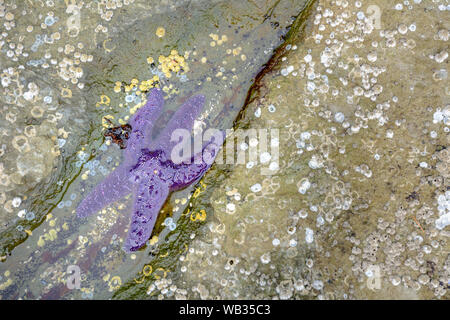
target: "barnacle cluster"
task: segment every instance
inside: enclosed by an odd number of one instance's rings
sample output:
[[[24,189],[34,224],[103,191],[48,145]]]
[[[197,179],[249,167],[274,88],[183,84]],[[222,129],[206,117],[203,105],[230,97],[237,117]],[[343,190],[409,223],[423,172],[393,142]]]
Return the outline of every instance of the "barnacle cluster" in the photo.
[[[260,7],[241,1],[230,1],[231,13],[209,1],[164,1],[159,3],[138,0],[62,1],[47,0],[34,2],[0,0],[0,206],[0,230],[15,240],[26,237],[20,256],[0,254],[0,297],[54,298],[58,291],[75,298],[126,297],[127,291],[141,285],[144,298],[171,299],[273,299],[447,298],[450,273],[449,238],[449,155],[448,54],[449,24],[441,18],[449,9],[445,1],[331,0],[308,1],[307,9],[293,22],[291,13],[302,8],[304,2],[277,1],[274,16],[265,17],[270,1]],[[132,202],[127,198],[103,210],[85,225],[73,220],[74,208],[86,192],[120,163],[117,147],[110,141],[96,140],[116,128],[125,128],[128,120],[145,102],[147,91],[159,86],[169,99],[177,99],[180,91],[207,90],[207,105],[201,120],[212,120],[209,125],[228,129],[245,99],[247,88],[280,43],[279,32],[292,23],[290,32],[257,80],[223,150],[240,129],[278,130],[279,135],[268,139],[269,148],[248,159],[249,150],[262,144],[259,135],[247,137],[234,146],[243,163],[215,164],[197,186],[174,194],[160,214],[162,221],[142,252],[126,255],[121,249],[127,229],[126,212]],[[68,265],[83,265],[81,290],[58,290],[66,285]],[[187,24],[168,24],[163,15],[173,18],[185,4],[192,9]],[[209,5],[219,11],[217,22],[198,18],[195,5],[208,15]],[[40,211],[31,208],[36,197],[49,207]],[[49,195],[46,191],[53,187],[61,190]]]
[[[196,237],[182,264],[188,285],[204,286],[206,294],[191,293],[193,298],[272,298],[287,299],[309,297],[321,299],[384,298],[445,298],[448,293],[449,270],[448,239],[448,107],[445,103],[446,85],[437,84],[435,73],[447,59],[447,26],[441,26],[438,16],[445,6],[417,1],[396,5],[386,1],[375,1],[370,5],[361,1],[323,0],[316,3],[303,33],[283,46],[279,66],[265,75],[252,103],[246,106],[245,114],[240,121],[250,128],[276,128],[280,130],[279,171],[272,176],[260,175],[263,160],[233,167],[231,175],[213,193],[211,200],[213,216],[205,226],[204,236]],[[426,89],[433,93],[425,98]]]

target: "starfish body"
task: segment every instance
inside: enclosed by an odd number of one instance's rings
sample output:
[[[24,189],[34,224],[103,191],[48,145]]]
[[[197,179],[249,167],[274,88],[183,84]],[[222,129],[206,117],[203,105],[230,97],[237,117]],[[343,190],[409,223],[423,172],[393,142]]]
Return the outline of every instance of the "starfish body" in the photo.
[[[125,150],[123,163],[118,167],[86,196],[77,208],[77,217],[86,217],[96,212],[131,193],[134,193],[134,204],[128,236],[124,246],[127,251],[135,251],[144,245],[151,235],[158,214],[170,192],[184,188],[198,179],[208,170],[213,161],[204,161],[204,158],[214,159],[223,141],[223,137],[219,141],[209,142],[201,152],[193,156],[189,162],[174,163],[170,158],[171,151],[177,142],[172,141],[171,137],[174,130],[179,129],[191,130],[195,120],[202,110],[204,103],[204,97],[200,95],[191,98],[178,109],[155,141],[151,141],[152,128],[163,108],[164,103],[161,91],[153,88],[148,97],[146,105],[139,109],[130,121],[132,130]]]

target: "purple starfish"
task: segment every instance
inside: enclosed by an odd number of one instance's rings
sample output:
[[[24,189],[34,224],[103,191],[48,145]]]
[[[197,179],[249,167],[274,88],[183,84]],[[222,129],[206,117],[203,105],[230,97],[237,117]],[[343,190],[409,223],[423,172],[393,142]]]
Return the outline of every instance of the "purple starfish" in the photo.
[[[216,155],[223,141],[223,136],[215,137],[213,142],[209,142],[200,153],[192,157],[189,162],[174,163],[170,157],[172,149],[178,142],[171,141],[172,133],[177,129],[183,129],[191,131],[195,120],[202,110],[205,98],[200,95],[192,97],[179,108],[155,141],[151,141],[151,136],[153,125],[158,118],[163,108],[164,102],[161,91],[155,88],[149,93],[147,103],[137,111],[130,121],[132,130],[125,150],[123,163],[89,193],[80,204],[76,211],[78,217],[86,217],[100,210],[107,205],[118,200],[131,193],[134,193],[134,205],[129,232],[125,245],[126,251],[135,251],[144,245],[149,238],[153,229],[158,214],[168,196],[169,192],[183,188],[197,180],[207,171]]]

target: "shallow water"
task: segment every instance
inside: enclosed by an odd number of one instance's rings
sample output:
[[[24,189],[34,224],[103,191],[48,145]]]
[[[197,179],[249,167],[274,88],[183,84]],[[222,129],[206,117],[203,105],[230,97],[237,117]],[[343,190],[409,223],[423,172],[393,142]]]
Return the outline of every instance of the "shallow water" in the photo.
[[[448,228],[436,222],[448,213],[448,85],[446,65],[448,61],[448,9],[444,1],[360,1],[328,0],[308,1],[289,1],[95,1],[83,3],[79,17],[73,1],[0,2],[4,6],[1,62],[2,70],[2,136],[0,200],[0,296],[4,299],[99,299],[194,298],[307,299],[448,298],[450,264]],[[145,90],[159,85],[166,94],[168,110],[157,124],[161,129],[184,98],[197,93],[206,95],[207,105],[201,119],[205,127],[264,130],[272,134],[270,152],[242,165],[216,163],[197,185],[172,194],[160,214],[153,235],[145,249],[129,255],[121,249],[129,222],[130,201],[126,198],[85,220],[76,220],[74,212],[79,200],[122,161],[119,147],[102,137],[103,128],[123,123],[143,102]],[[68,289],[69,265],[81,269],[81,289]],[[248,139],[236,147],[243,154],[252,143]],[[177,226],[173,231],[165,224],[170,216]],[[229,136],[222,151],[226,153],[234,138]]]
[[[1,123],[3,131],[2,179],[1,240],[2,272],[8,274],[2,298],[53,298],[66,297],[109,297],[115,289],[115,283],[126,282],[152,258],[148,250],[129,256],[120,250],[128,221],[129,201],[109,209],[85,222],[74,218],[74,209],[84,194],[120,163],[121,153],[118,147],[103,138],[102,130],[111,124],[102,118],[109,118],[114,125],[123,124],[145,99],[144,92],[154,86],[160,86],[166,94],[168,109],[159,123],[161,129],[176,106],[188,96],[202,92],[208,99],[202,118],[205,126],[229,128],[242,105],[253,78],[281,42],[295,16],[303,6],[303,1],[162,1],[127,1],[57,2],[49,1],[28,3],[11,1],[3,3],[5,28],[2,61],[3,72],[2,83],[4,109]],[[79,265],[83,271],[84,290],[71,292],[63,288],[67,265]],[[193,187],[173,195],[160,219],[182,211],[188,204],[187,198]],[[163,243],[166,232],[158,223],[155,232]],[[179,62],[172,65],[171,58]]]

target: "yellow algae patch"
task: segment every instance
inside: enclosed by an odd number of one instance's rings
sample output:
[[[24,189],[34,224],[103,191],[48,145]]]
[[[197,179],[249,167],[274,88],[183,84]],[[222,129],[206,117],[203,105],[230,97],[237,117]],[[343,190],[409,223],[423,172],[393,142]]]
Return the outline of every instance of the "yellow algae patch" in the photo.
[[[164,92],[169,93],[170,90],[173,89],[173,85],[171,84],[168,86],[164,86],[162,89]]]
[[[108,128],[110,125],[109,121],[107,121],[107,119],[112,120],[114,119],[114,116],[112,115],[107,115],[102,118],[102,125],[104,128]]]
[[[94,289],[92,288],[84,288],[86,287],[80,289],[80,290],[85,293],[90,294],[94,292]]]
[[[153,269],[151,265],[145,265],[142,271],[144,275],[144,276],[148,276],[152,273]]]
[[[145,279],[145,275],[143,276],[142,276],[141,280],[136,280],[138,279],[134,278],[135,283],[139,284],[143,283],[144,279]]]
[[[99,107],[102,105],[106,105],[109,106],[110,102],[110,98],[104,94],[100,96],[100,101],[96,103],[96,106]]]
[[[144,105],[145,105],[146,101],[142,101],[141,103],[135,105],[134,107],[130,108],[130,114],[134,114],[138,109]]]
[[[66,88],[61,88],[61,96],[64,98],[71,98],[72,96],[72,91],[70,89]]]
[[[173,88],[170,92],[169,95],[175,95],[179,94],[179,90],[177,88]]]
[[[131,91],[135,86],[136,88],[139,82],[139,80],[138,80],[134,78],[135,79],[132,79],[130,84],[129,85],[125,85],[125,92],[128,92]]]
[[[111,291],[119,289],[122,283],[121,278],[118,276],[113,276],[109,282],[109,291]]]
[[[139,95],[143,92],[141,91],[147,91],[150,89],[159,85],[159,78],[156,74],[153,78],[139,82],[139,80],[137,79],[132,79],[130,84],[129,85],[125,85],[125,92],[129,92],[135,88],[136,86],[140,91],[135,92],[138,96]]]
[[[117,93],[121,91],[121,87],[122,83],[120,81],[116,81],[118,82],[115,82],[114,91],[115,92]]]
[[[43,236],[40,236],[37,242],[37,244],[40,248],[41,247],[45,245],[45,240],[44,242]]]
[[[159,78],[156,74],[153,78],[147,80],[141,81],[141,83],[139,85],[139,90],[142,91],[147,91],[150,89],[159,85]]]
[[[210,46],[213,47],[215,47],[216,44],[220,46],[221,45],[228,40],[227,36],[226,35],[222,35],[219,39],[219,36],[220,35],[211,33],[209,36],[213,41],[210,42]]]
[[[11,279],[8,279],[8,280],[1,284],[0,285],[0,290],[3,290],[10,286],[13,282]]]
[[[68,230],[69,228],[67,222],[65,222],[62,226],[63,230]]]
[[[46,240],[48,240],[53,241],[57,239],[57,231],[55,229],[51,229],[48,233],[44,234],[45,241]]]
[[[159,257],[163,258],[168,256],[169,255],[169,251],[166,251],[166,252],[159,255]],[[162,269],[161,267],[160,269]]]
[[[172,72],[177,73],[179,72],[184,73],[190,71],[185,57],[178,54],[177,50],[172,50],[170,54],[167,56],[160,55],[158,59],[159,64],[158,68],[164,73],[167,78],[171,77]]]
[[[196,198],[203,192],[206,190],[206,186],[201,180],[200,183],[201,187],[197,187],[195,191],[194,192],[193,197]]]
[[[116,47],[114,45],[114,47],[110,49],[111,48],[107,48],[106,43],[111,41],[111,39],[105,39],[103,42],[103,47],[106,52],[112,52],[112,49],[113,51]]]
[[[167,272],[168,274],[167,270],[164,269],[160,267],[155,270],[155,273],[161,270],[163,273],[163,278],[166,278],[167,276]],[[161,278],[159,275],[155,274],[154,276],[157,280]],[[164,257],[168,255],[168,252],[165,252],[167,253],[163,256],[164,255],[160,255],[160,257]]]
[[[165,33],[165,29],[162,27],[158,27],[156,31],[156,35],[160,38],[164,37]]]
[[[239,55],[242,50],[242,48],[240,47],[238,47],[234,49],[233,48],[232,52],[234,56],[235,56]]]
[[[192,212],[190,218],[193,221],[205,221],[207,215],[205,210],[203,209],[198,212]]]
[[[212,40],[216,41],[219,40],[219,36],[216,34],[211,33],[211,34],[208,35],[212,38]]]
[[[153,236],[150,240],[149,242],[151,246],[152,245],[153,245],[157,243],[159,239],[157,236]]]

